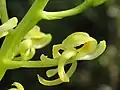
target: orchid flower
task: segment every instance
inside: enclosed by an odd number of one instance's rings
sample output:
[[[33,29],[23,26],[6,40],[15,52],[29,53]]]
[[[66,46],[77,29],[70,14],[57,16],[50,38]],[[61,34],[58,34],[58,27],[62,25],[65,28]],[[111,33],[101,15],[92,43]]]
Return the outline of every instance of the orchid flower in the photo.
[[[58,61],[58,68],[54,69],[51,69],[46,72],[47,76],[50,77],[54,76],[57,72],[59,76],[59,78],[55,80],[46,80],[41,77],[38,75],[39,82],[45,85],[50,86],[59,84],[63,82],[69,82],[69,78],[71,77],[71,72],[73,74],[77,66],[77,65],[76,61],[79,60],[90,60],[94,59],[103,53],[106,47],[106,42],[103,40],[102,42],[101,40],[99,44],[97,44],[97,42],[94,38],[90,37],[87,33],[83,32],[78,32],[74,33],[70,35],[64,40],[63,40],[62,44],[54,45],[53,47],[53,60],[56,60]],[[65,73],[64,66],[70,62],[72,62],[72,66],[70,68],[67,73]],[[42,55],[41,57],[41,61],[42,59],[48,61],[52,60],[52,59],[48,58],[47,57],[47,56]],[[62,54],[58,51],[60,50],[63,50]],[[80,46],[82,47],[77,47]],[[69,71],[70,73],[68,73]]]
[[[21,59],[22,57],[22,60],[28,60],[32,58],[35,54],[35,49],[39,49],[44,47],[45,46],[50,42],[52,38],[51,34],[46,34],[41,32],[39,27],[38,26],[35,26],[25,35],[24,39],[23,39],[18,47],[19,47],[17,53],[18,54],[20,54],[22,56],[18,58],[18,57],[14,59]]]

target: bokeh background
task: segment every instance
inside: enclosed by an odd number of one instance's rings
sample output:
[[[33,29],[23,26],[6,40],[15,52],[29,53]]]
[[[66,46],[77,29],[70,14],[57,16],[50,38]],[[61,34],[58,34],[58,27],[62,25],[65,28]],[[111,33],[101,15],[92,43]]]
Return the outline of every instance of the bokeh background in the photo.
[[[58,44],[70,34],[74,32],[79,32],[81,31],[89,33],[92,37],[96,38],[98,41],[102,40],[106,40],[107,42],[107,48],[105,52],[98,58],[94,60],[90,61],[80,61],[79,60],[77,69],[73,76],[71,78],[69,83],[64,83],[56,86],[48,87],[43,85],[38,82],[36,74],[40,74],[42,76],[46,78],[45,71],[49,69],[49,68],[40,68],[31,69],[21,68],[13,70],[8,70],[0,83],[0,90],[8,90],[8,88],[11,88],[11,84],[16,81],[21,83],[24,86],[25,90],[120,90],[120,38],[120,0],[108,0],[108,2],[99,6],[90,8],[80,14],[73,16],[64,18],[60,20],[54,20],[50,21],[44,20],[40,21],[38,24],[43,32],[52,34],[53,38],[51,43],[45,47],[39,50],[37,50],[37,52],[34,58],[38,59],[41,54],[44,54],[50,56],[48,57],[52,57],[52,47],[54,44]],[[32,4],[34,0],[7,0],[7,5],[9,16],[10,17],[16,16],[19,20],[20,21],[26,13]],[[83,2],[83,0],[49,0],[49,2],[45,9],[45,10],[50,11],[56,11],[68,9],[76,6]],[[0,41],[2,45],[2,42],[4,38],[3,37]]]

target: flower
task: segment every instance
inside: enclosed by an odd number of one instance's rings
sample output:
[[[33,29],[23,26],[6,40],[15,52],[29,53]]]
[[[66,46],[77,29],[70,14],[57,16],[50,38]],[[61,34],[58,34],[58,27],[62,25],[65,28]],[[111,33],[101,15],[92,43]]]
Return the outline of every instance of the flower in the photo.
[[[80,60],[91,60],[96,58],[103,53],[106,47],[106,42],[103,40],[102,42],[101,40],[99,44],[97,44],[97,41],[93,38],[89,36],[90,35],[84,32],[76,32],[70,35],[64,40],[63,40],[62,44],[54,45],[53,48],[53,59],[47,58],[47,56],[41,55],[41,60],[45,60],[49,62],[51,60],[58,60],[58,68],[49,70],[46,73],[48,77],[54,76],[58,71],[59,78],[54,80],[46,80],[41,77],[38,74],[38,78],[39,82],[45,85],[49,86],[61,84],[63,82],[69,82],[69,78],[71,77],[75,70],[77,66],[77,62],[75,61]],[[69,63],[71,62],[72,64],[70,68],[67,72],[68,73],[65,73],[64,66]],[[63,52],[61,53],[58,51],[63,50]]]

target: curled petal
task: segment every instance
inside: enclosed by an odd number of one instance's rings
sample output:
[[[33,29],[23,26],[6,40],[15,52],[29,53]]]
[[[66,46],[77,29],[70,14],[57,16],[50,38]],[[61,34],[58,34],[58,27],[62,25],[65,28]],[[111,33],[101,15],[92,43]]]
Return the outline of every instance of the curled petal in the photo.
[[[45,60],[45,62],[48,61],[48,62],[51,61],[49,62],[53,61],[57,61],[58,63],[59,57],[57,58],[51,59],[53,58],[49,58],[43,54],[40,56],[40,60],[44,62]]]
[[[100,42],[97,46],[94,52],[87,54],[86,52],[86,55],[82,57],[81,57],[80,53],[77,54],[76,59],[79,60],[90,60],[94,59],[100,55],[105,51],[106,46],[106,42],[103,40],[104,41],[100,41]]]
[[[46,34],[45,36],[39,39],[32,39],[32,47],[36,49],[39,49],[45,46],[49,43],[50,43],[50,42],[52,38],[51,34]]]
[[[37,74],[39,82],[44,85],[48,86],[52,86],[57,85],[63,83],[60,78],[53,80],[46,80],[38,75]],[[74,61],[72,64],[72,65],[68,71],[67,72],[68,77],[71,77],[75,71],[77,66],[77,61]]]
[[[21,55],[23,59],[24,60],[28,60],[32,58],[35,54],[35,49],[33,48],[31,48],[27,50],[26,53],[21,53]]]
[[[63,82],[69,82],[69,78],[65,72],[64,67],[65,64],[67,60],[68,60],[72,57],[76,55],[76,51],[74,50],[66,50],[66,52],[65,50],[59,60],[58,65],[58,74],[60,78]]]
[[[54,60],[49,58],[43,54],[40,56],[40,60],[43,61],[47,61]]]
[[[34,39],[32,38],[36,39],[39,39],[45,36],[45,34],[41,32],[40,31],[40,27],[36,25],[25,35],[25,37],[23,38],[28,39],[32,39],[30,38]]]
[[[62,43],[63,46],[68,49],[76,47],[86,43],[87,42],[95,40],[96,39],[94,39],[87,34],[88,33],[82,32],[77,32],[75,33],[74,33],[68,36]]]
[[[97,42],[94,38],[93,40],[86,42],[81,48],[77,49],[77,50],[79,57],[81,56],[82,57],[86,55],[87,54],[92,53],[96,50],[97,44]]]
[[[62,48],[62,44],[57,44],[59,45],[54,45],[52,50],[53,56],[53,58],[56,58],[61,56],[61,54],[59,52],[60,48],[61,50],[65,50]]]
[[[18,20],[16,17],[14,17],[10,19],[6,22],[0,26],[0,37],[6,36],[9,32],[7,31],[10,30],[17,26]]]
[[[15,81],[12,85],[12,86],[16,86],[18,88],[12,88],[8,90],[24,90],[24,88],[20,83],[16,82]]]
[[[32,47],[32,40],[31,39],[27,39],[25,40],[24,40],[20,43],[19,48],[20,52],[27,52],[25,51]]]
[[[14,17],[10,19],[6,22],[0,26],[0,30],[2,30],[3,31],[12,29],[17,26],[18,20],[16,17]]]
[[[46,73],[47,77],[51,77],[55,75],[58,71],[57,72],[57,67],[56,69],[52,69],[48,70],[47,71]]]
[[[36,49],[32,48],[32,40],[31,39],[27,39],[25,40],[24,40],[20,43],[19,48],[20,54],[24,60],[26,60],[30,59],[34,56],[35,52],[35,50]]]

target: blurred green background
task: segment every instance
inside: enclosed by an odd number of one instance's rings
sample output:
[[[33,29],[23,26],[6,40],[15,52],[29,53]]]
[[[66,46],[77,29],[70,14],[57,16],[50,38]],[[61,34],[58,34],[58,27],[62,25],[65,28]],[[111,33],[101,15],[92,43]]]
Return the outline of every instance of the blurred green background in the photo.
[[[107,42],[107,48],[105,52],[98,58],[94,60],[90,61],[80,61],[78,62],[78,66],[76,71],[71,78],[69,83],[64,83],[56,86],[48,87],[43,85],[38,82],[36,74],[40,74],[42,76],[46,78],[45,71],[49,69],[48,68],[44,68],[38,69],[40,68],[33,69],[29,69],[23,68],[12,70],[8,70],[0,83],[0,90],[6,90],[11,87],[11,84],[15,81],[19,82],[24,86],[25,90],[120,90],[120,85],[119,87],[120,81],[120,41],[120,0],[108,0],[108,2],[102,5],[88,9],[82,13],[77,15],[61,19],[62,20],[54,20],[50,21],[44,20],[41,21],[37,24],[40,26],[42,32],[49,33],[51,33],[53,37],[52,42],[47,46],[40,50],[37,50],[36,56],[33,58],[38,59],[41,54],[44,54],[50,56],[48,57],[52,57],[51,52],[52,54],[52,47],[54,44],[58,44],[70,34],[74,32],[79,32],[81,31],[89,33],[92,37],[96,38],[98,41],[102,40],[106,40]],[[19,20],[20,21],[26,13],[32,4],[34,0],[7,0],[7,4],[9,16],[10,17],[16,16]],[[45,10],[50,11],[56,11],[68,9],[76,6],[80,4],[84,0],[49,0],[49,2]],[[1,43],[2,45],[2,41],[1,39]]]

